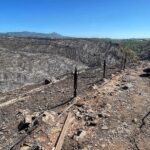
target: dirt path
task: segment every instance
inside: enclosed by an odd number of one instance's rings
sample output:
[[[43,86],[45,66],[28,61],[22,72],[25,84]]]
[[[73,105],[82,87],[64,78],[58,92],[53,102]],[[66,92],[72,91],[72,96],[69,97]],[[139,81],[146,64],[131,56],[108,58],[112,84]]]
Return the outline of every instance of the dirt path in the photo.
[[[92,88],[95,90],[88,90],[85,96],[80,99],[80,103],[84,106],[76,107],[71,111],[74,111],[76,116],[76,121],[68,134],[69,135],[65,142],[64,147],[65,150],[69,149],[73,150],[72,144],[76,142],[76,145],[82,149],[89,150],[89,149],[96,150],[150,150],[150,88],[150,78],[141,78],[139,75],[143,74],[143,69],[150,66],[150,62],[143,63],[135,69],[130,69],[121,75],[115,77],[109,82],[103,86],[98,86],[96,85]],[[75,134],[79,131],[84,134],[77,135]]]

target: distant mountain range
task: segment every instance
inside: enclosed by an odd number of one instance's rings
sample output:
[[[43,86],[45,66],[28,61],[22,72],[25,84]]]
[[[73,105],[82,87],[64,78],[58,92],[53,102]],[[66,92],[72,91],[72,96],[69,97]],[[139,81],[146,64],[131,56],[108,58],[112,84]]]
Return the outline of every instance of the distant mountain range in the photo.
[[[30,37],[45,38],[58,39],[67,38],[67,37],[62,35],[55,32],[51,33],[47,33],[46,35],[46,33],[42,33],[30,32],[25,31],[23,32],[12,32],[0,33],[0,36],[4,36],[17,37]]]

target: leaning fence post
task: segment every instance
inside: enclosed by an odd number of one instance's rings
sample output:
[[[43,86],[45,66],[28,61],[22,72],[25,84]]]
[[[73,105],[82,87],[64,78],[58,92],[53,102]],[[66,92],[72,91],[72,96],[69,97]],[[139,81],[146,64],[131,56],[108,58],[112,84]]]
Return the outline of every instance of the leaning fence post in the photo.
[[[78,76],[77,71],[77,67],[75,67],[74,76],[74,97],[78,96],[77,95],[77,82]]]
[[[104,60],[103,69],[103,78],[107,77],[106,76],[106,60]]]

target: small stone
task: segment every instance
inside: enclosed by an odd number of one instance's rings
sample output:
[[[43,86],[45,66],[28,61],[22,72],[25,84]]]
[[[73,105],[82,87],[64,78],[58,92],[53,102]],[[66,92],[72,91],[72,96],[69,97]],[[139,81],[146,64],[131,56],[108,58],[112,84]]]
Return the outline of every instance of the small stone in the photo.
[[[32,121],[32,117],[34,117],[30,115],[26,115],[25,118],[25,123],[30,123],[31,125]]]
[[[78,111],[74,114],[78,117],[81,117],[80,112]]]
[[[86,135],[87,134],[86,131],[82,131],[79,137],[79,139],[83,139]]]
[[[96,86],[95,84],[93,87],[94,90],[97,90],[98,88],[97,84]]]
[[[48,124],[50,123],[54,123],[55,121],[56,113],[54,112],[44,112],[44,116],[42,117],[42,121]]]
[[[137,118],[134,118],[132,121],[133,123],[137,123]]]
[[[101,147],[104,148],[107,146],[104,144],[102,144]]]
[[[90,107],[88,110],[88,113],[93,113],[94,112]]]
[[[78,107],[83,107],[84,105],[84,103],[80,101],[79,101],[74,105]]]
[[[110,109],[113,107],[111,105],[107,103],[106,106],[109,110]]]
[[[84,138],[87,134],[86,131],[82,130],[78,130],[80,131],[77,131],[76,135],[74,137],[77,141],[81,140],[80,141],[84,139]]]
[[[132,88],[133,86],[133,84],[132,83],[128,83],[125,85],[129,87],[127,88]]]
[[[20,150],[29,150],[31,148],[28,146],[23,146],[23,148],[22,146]]]
[[[100,129],[104,130],[108,130],[108,127],[105,125]]]

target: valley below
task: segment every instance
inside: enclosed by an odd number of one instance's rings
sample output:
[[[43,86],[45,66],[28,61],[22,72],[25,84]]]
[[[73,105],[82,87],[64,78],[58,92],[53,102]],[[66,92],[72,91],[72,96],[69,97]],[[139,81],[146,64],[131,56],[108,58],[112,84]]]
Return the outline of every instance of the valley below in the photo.
[[[73,72],[75,65],[79,70],[83,70],[89,67],[97,67],[101,68],[103,66],[104,56],[107,50],[108,55],[106,59],[109,67],[120,66],[122,54],[116,44],[111,44],[102,40],[94,39],[56,39],[30,38],[4,37],[0,37],[0,64],[1,62],[0,69],[0,91],[7,91],[15,89],[25,85],[37,84],[42,82],[46,79],[52,79],[56,77],[60,76],[64,74]]]

